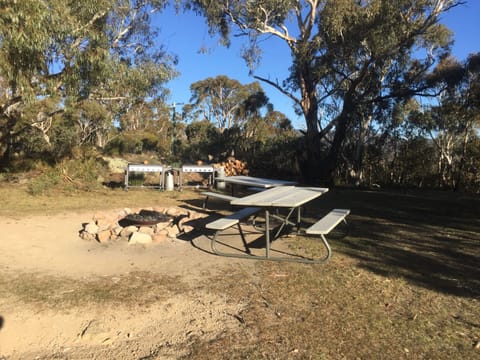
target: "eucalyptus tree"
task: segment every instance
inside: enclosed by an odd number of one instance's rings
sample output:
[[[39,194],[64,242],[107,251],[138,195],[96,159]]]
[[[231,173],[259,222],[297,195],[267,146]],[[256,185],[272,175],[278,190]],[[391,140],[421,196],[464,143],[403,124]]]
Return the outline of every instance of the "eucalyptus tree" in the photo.
[[[12,150],[21,143],[21,137],[33,129],[42,133],[44,141],[49,145],[52,122],[70,119],[78,131],[78,143],[89,140],[98,145],[104,144],[113,123],[118,117],[146,98],[161,96],[164,91],[163,86],[174,74],[175,59],[168,57],[163,50],[153,46],[154,34],[149,21],[151,12],[164,7],[165,0],[88,0],[80,1],[58,0],[3,0],[0,5],[0,84],[2,91],[0,98],[0,154],[4,166],[8,164]]]
[[[468,144],[476,139],[480,123],[480,53],[470,55],[463,63],[452,57],[443,58],[427,79],[438,91],[438,96],[435,98],[436,102],[432,102],[417,111],[412,111],[410,119],[413,124],[429,137],[436,150],[439,185],[443,187],[455,188],[459,186],[466,161]]]
[[[261,57],[261,46],[267,46],[269,38],[278,38],[288,47],[291,57],[289,76],[282,81],[274,80],[275,76],[254,76],[260,80],[269,84],[291,99],[306,120],[305,150],[299,152],[299,160],[305,181],[312,182],[332,179],[348,130],[357,123],[364,128],[371,122],[377,109],[392,106],[395,100],[399,101],[426,90],[421,82],[422,76],[433,64],[437,55],[448,46],[451,33],[437,22],[442,13],[459,4],[458,0],[296,0],[185,0],[182,4],[206,17],[212,33],[219,33],[227,46],[233,29],[237,35],[248,37],[248,43],[243,54],[253,72]],[[413,55],[422,57],[414,61]]]
[[[242,85],[239,81],[223,75],[220,75],[214,78],[209,78],[195,82],[189,87],[192,94],[190,101],[190,111],[194,113],[197,118],[206,119],[215,124],[222,134],[227,129],[240,126],[245,119],[238,115],[242,112],[242,105],[251,93],[250,88],[254,85]]]
[[[242,138],[247,141],[261,141],[268,137],[266,131],[271,124],[267,123],[269,119],[268,114],[273,111],[273,107],[262,88],[258,82],[254,82],[245,86],[244,98],[237,112],[237,117],[242,120]]]
[[[244,85],[236,80],[221,75],[214,78],[209,78],[193,83],[190,88],[192,93],[191,102],[185,109],[194,120],[207,120],[214,124],[223,136],[224,143],[227,149],[221,149],[222,152],[231,153],[240,150],[244,152],[255,151],[255,144],[264,142],[273,132],[275,116],[269,116],[273,111],[273,107],[258,81]]]

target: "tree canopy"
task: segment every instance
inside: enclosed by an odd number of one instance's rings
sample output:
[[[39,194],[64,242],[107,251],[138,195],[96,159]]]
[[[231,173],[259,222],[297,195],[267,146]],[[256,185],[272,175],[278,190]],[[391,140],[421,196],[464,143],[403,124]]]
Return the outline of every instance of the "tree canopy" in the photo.
[[[260,59],[261,47],[268,43],[268,37],[273,36],[282,40],[289,47],[292,59],[289,77],[281,82],[257,74],[256,78],[270,84],[294,101],[306,122],[305,146],[299,150],[299,158],[305,182],[331,182],[348,129],[370,120],[393,108],[394,102],[401,102],[415,95],[426,93],[428,86],[423,81],[426,74],[438,58],[444,56],[451,41],[451,33],[438,22],[440,15],[460,2],[453,0],[378,0],[368,1],[346,0],[276,0],[238,1],[222,0],[217,1],[195,0],[182,2],[187,9],[191,9],[205,16],[212,32],[220,34],[227,45],[233,29],[236,35],[248,36],[249,46],[243,55],[252,69]]]
[[[153,38],[155,34],[150,23],[150,14],[156,9],[161,9],[166,3],[162,0],[101,0],[76,2],[67,0],[5,0],[0,4],[0,85],[2,89],[0,100],[0,154],[3,166],[8,166],[13,154],[22,150],[23,138],[40,133],[46,148],[52,147],[51,135],[53,131],[52,126],[64,127],[63,134],[70,127],[74,127],[71,137],[79,142],[88,141],[104,147],[111,126],[124,114],[150,98],[162,97],[165,92],[164,84],[175,75],[174,67],[176,60],[154,45]]]
[[[214,78],[208,78],[191,84],[190,89],[192,94],[189,105],[186,110],[195,112],[196,116],[210,121],[216,125],[221,132],[232,127],[242,127],[252,115],[260,111],[261,108],[272,106],[268,103],[268,99],[258,82],[244,85],[238,81],[223,75],[220,75]]]
[[[172,162],[221,159],[234,153],[247,161],[257,175],[295,177],[302,183],[331,185],[339,182],[409,186],[435,186],[458,189],[465,186],[474,191],[480,189],[479,97],[480,77],[479,54],[473,54],[464,60],[454,59],[449,52],[453,38],[451,32],[439,23],[440,15],[463,2],[459,0],[234,0],[175,0],[179,4],[206,17],[211,34],[218,34],[226,46],[234,35],[246,39],[243,55],[256,81],[245,85],[222,74],[191,83],[192,97],[179,116],[167,102],[169,80],[176,76],[176,57],[168,54],[159,42],[150,17],[168,4],[168,0],[109,0],[74,2],[67,0],[4,0],[0,5],[0,172],[21,168],[36,164],[38,159],[54,164],[80,153],[75,150],[95,147],[108,154],[155,152],[160,161]],[[275,74],[258,74],[256,66],[261,60],[262,50],[272,38],[281,39],[291,55],[287,78],[278,81]],[[295,110],[305,118],[305,131],[297,132],[283,113],[276,112],[262,88],[261,83],[272,86],[293,101]]]

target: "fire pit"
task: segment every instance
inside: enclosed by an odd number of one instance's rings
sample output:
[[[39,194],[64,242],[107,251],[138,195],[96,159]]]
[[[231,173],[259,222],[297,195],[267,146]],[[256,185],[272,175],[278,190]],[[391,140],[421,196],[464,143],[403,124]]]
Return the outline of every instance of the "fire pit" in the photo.
[[[172,206],[170,207],[160,207],[145,209],[137,209],[133,211],[129,208],[125,208],[116,213],[110,214],[100,213],[96,213],[93,217],[92,221],[83,223],[83,228],[79,232],[80,239],[96,241],[103,244],[124,239],[129,244],[143,244],[163,242],[168,239],[177,239],[180,234],[186,234],[194,230],[197,226],[201,226],[196,221],[207,216],[203,214]]]
[[[160,213],[156,211],[146,210],[142,210],[138,213],[134,214],[129,214],[119,221],[119,224],[124,227],[132,225],[141,226],[145,226],[154,225],[158,223],[170,221],[174,218],[172,216]]]

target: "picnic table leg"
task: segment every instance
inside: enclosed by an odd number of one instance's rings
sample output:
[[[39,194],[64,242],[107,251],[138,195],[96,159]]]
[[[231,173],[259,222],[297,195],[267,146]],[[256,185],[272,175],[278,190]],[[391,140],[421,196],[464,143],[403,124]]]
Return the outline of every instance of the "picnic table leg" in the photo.
[[[301,219],[301,207],[300,205],[297,209],[297,231],[298,233],[300,229]]]
[[[296,208],[292,208],[284,218],[283,218],[279,216],[272,216],[274,217],[282,222],[274,237],[274,239],[278,238],[285,225],[295,225],[289,220],[295,209]],[[299,222],[297,222],[296,226],[299,227]]]
[[[221,252],[216,249],[216,244],[218,236],[221,231],[220,229],[215,232],[211,241],[211,247],[214,254],[222,256],[237,258],[242,258],[262,260],[281,261],[304,263],[314,264],[327,262],[331,256],[331,249],[327,240],[323,234],[320,234],[320,238],[328,253],[322,258],[318,259],[308,258],[298,255],[290,254],[297,257],[282,257],[270,256],[271,245],[270,242],[271,237],[270,230],[270,212],[267,208],[265,211],[265,239],[266,243],[265,247],[266,251],[265,256],[257,256],[252,254],[244,235],[245,235],[239,223],[238,226],[240,235],[246,250],[246,254],[234,254]]]
[[[266,258],[269,259],[270,253],[270,230],[269,217],[270,215],[268,209],[266,209],[265,212],[265,232],[266,250]]]
[[[243,231],[241,227],[240,222],[237,224],[241,237],[242,241],[245,247],[247,253],[250,254],[251,254],[251,251],[249,247],[245,237]]]

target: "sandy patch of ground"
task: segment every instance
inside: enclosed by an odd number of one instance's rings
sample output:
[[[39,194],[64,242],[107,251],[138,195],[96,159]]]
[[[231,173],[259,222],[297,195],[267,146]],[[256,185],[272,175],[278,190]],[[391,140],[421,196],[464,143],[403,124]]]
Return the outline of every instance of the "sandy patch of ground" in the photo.
[[[136,307],[96,303],[86,307],[69,307],[64,309],[38,308],[33,305],[20,301],[14,295],[0,300],[0,315],[2,322],[0,329],[0,359],[133,359],[174,359],[183,353],[189,342],[197,338],[208,339],[241,325],[234,315],[241,310],[242,304],[222,296],[209,293],[207,289],[196,289],[194,293],[183,293]],[[126,274],[147,272],[159,276],[179,277],[183,282],[190,283],[219,274],[226,268],[233,266],[250,270],[255,262],[236,260],[215,256],[209,253],[209,241],[204,235],[194,239],[195,247],[189,241],[171,240],[159,244],[130,246],[119,242],[106,246],[82,240],[77,235],[83,223],[91,218],[91,214],[78,214],[74,213],[51,216],[31,216],[23,218],[0,218],[0,251],[1,257],[0,270],[7,276],[15,277],[19,274],[31,274],[82,280],[106,277],[115,281]]]

